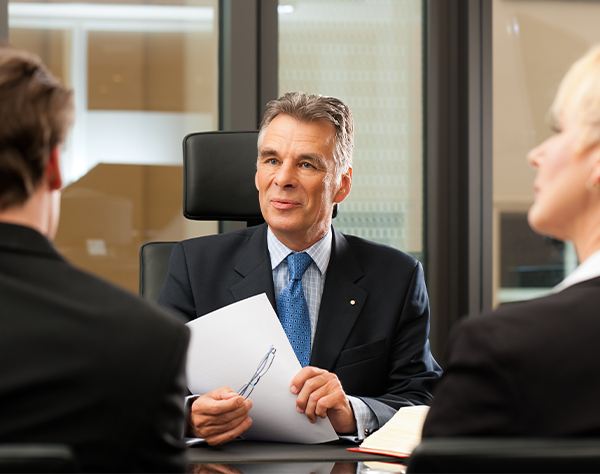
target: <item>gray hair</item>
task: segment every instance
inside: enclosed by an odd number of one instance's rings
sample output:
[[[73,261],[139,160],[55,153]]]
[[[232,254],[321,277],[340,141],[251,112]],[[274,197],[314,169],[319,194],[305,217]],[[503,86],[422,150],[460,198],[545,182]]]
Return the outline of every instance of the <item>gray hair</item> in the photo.
[[[354,142],[354,131],[353,116],[348,106],[343,102],[336,98],[318,95],[313,95],[302,92],[288,92],[276,100],[271,101],[267,104],[265,113],[259,129],[258,146],[260,151],[266,130],[273,119],[280,114],[287,115],[303,123],[308,123],[320,120],[324,120],[333,124],[335,129],[334,156],[336,173],[340,176],[348,171],[352,166],[352,158]]]

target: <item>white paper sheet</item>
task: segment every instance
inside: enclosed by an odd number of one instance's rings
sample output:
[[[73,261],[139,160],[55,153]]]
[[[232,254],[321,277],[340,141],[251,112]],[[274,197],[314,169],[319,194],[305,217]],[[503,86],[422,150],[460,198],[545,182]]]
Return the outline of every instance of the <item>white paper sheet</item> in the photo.
[[[253,421],[252,425],[242,436],[246,439],[313,444],[331,441],[338,438],[328,419],[317,418],[317,423],[312,424],[305,415],[297,412],[295,406],[296,396],[289,391],[290,380],[302,369],[274,310],[264,293],[230,305],[189,322],[191,337],[188,352],[187,371],[187,383],[191,393],[204,394],[223,386],[229,386],[236,392],[252,379],[261,361],[273,346],[276,350],[271,366],[258,382],[248,398],[254,403],[249,415]]]

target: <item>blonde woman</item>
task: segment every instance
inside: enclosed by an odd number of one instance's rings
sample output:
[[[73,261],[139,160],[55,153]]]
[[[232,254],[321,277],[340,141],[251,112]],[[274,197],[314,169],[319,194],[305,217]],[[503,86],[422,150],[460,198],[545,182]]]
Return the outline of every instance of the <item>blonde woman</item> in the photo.
[[[556,287],[552,295],[522,303],[507,305],[481,317],[465,320],[454,332],[451,338],[445,372],[435,393],[434,401],[424,427],[423,436],[591,436],[600,434],[600,332],[600,46],[596,46],[574,64],[563,80],[551,109],[557,133],[528,153],[527,160],[537,171],[535,182],[535,201],[528,214],[530,226],[539,233],[574,243],[580,264],[578,268]]]

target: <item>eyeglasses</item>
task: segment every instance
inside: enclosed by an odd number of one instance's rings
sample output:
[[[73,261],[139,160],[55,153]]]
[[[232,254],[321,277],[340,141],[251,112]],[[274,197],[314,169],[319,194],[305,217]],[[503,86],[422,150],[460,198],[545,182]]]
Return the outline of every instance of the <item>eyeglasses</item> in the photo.
[[[260,379],[262,377],[266,374],[273,362],[275,356],[276,348],[272,345],[267,353],[260,362],[256,371],[248,383],[245,384],[237,393],[245,399],[249,397],[252,392]]]

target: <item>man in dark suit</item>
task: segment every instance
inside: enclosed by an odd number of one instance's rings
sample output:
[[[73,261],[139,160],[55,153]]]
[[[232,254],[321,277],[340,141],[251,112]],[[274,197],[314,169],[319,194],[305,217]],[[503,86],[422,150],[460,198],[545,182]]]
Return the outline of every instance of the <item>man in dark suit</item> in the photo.
[[[180,439],[183,433],[185,384],[184,368],[189,332],[177,317],[142,302],[136,296],[74,268],[56,251],[49,239],[54,236],[58,220],[61,182],[59,150],[73,119],[72,91],[63,87],[34,56],[2,44],[0,48],[0,213],[0,397],[0,443],[57,443],[69,445],[74,449],[81,471],[88,472],[182,472],[186,469],[185,447]]]
[[[297,394],[296,408],[314,423],[317,417],[328,417],[337,433],[363,435],[384,425],[400,406],[430,403],[433,386],[441,371],[431,354],[428,341],[429,323],[428,299],[420,262],[398,250],[337,232],[331,225],[333,206],[346,198],[350,191],[352,180],[353,120],[349,108],[338,99],[299,93],[289,93],[269,103],[259,133],[256,181],[262,213],[267,224],[226,234],[185,241],[175,246],[159,303],[180,312],[190,320],[234,302],[261,293],[267,294],[278,315],[303,367],[290,384],[291,393]],[[250,426],[251,400],[244,400],[227,386],[195,399],[191,409],[190,434],[203,437],[211,444],[221,444],[238,436]],[[290,324],[290,303],[298,309]]]

